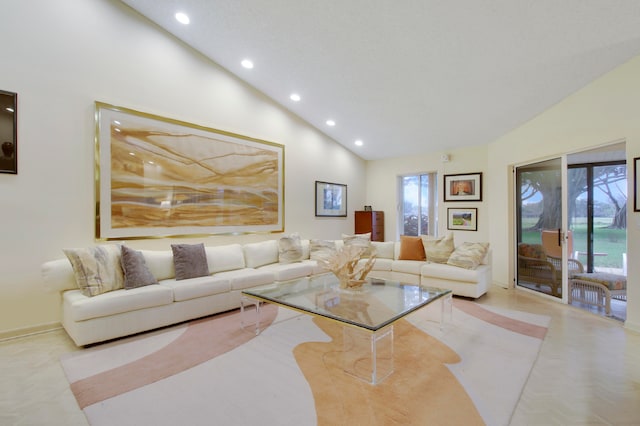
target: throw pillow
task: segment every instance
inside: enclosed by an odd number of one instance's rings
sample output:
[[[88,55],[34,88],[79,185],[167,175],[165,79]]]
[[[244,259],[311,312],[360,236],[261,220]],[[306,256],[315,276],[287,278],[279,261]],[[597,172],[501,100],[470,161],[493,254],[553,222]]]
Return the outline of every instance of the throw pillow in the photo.
[[[121,263],[124,274],[124,289],[131,289],[149,285],[158,284],[158,282],[147,266],[145,259],[141,252],[132,249],[124,245],[121,248]]]
[[[371,256],[372,252],[371,237],[371,233],[366,233],[364,234],[358,234],[352,235],[342,234],[342,238],[345,246],[353,246],[358,247],[363,249],[362,257],[367,257]]]
[[[278,242],[279,253],[278,254],[279,263],[285,264],[290,263],[301,262],[303,259],[303,250],[301,241],[300,237],[296,232],[287,237],[282,237]]]
[[[518,254],[524,257],[536,259],[546,260],[546,255],[542,244],[523,243],[519,243],[518,248]]]
[[[447,263],[449,256],[453,253],[455,248],[454,243],[454,238],[452,232],[442,238],[434,238],[424,235],[421,236],[422,242],[425,252],[427,261],[435,263]]]
[[[417,236],[406,236],[402,235],[404,236],[400,236],[400,250],[398,260],[413,260],[424,261],[426,258],[424,249],[421,238]]]
[[[191,245],[187,244],[172,244],[171,246],[173,254],[175,273],[175,280],[181,280],[209,275],[209,273],[204,243]]]
[[[456,248],[449,258],[447,264],[467,269],[476,269],[487,253],[489,247],[489,243],[478,243],[466,242]]]
[[[121,253],[120,245],[102,245],[88,248],[74,249],[62,249],[72,266],[77,284],[83,295],[90,297],[123,288],[124,281],[122,268],[120,263]]]
[[[312,239],[310,242],[310,260],[328,260],[329,257],[336,253],[336,246],[334,241],[328,240],[319,240]]]

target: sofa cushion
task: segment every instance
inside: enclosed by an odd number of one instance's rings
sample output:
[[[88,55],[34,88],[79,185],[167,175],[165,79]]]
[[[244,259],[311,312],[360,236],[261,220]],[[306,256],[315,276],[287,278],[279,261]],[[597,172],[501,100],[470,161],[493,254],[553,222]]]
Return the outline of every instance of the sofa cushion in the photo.
[[[480,279],[486,275],[487,270],[491,270],[489,265],[482,265],[475,269],[468,269],[456,267],[447,264],[427,263],[421,267],[421,276],[426,280],[422,281],[428,285],[428,279],[432,278],[471,283],[477,283]]]
[[[172,289],[174,301],[178,302],[227,292],[230,290],[230,284],[228,279],[208,275],[206,276],[177,281],[172,279],[167,280],[163,280],[160,284]]]
[[[256,268],[267,264],[278,263],[278,256],[279,252],[278,247],[278,242],[275,240],[269,240],[260,242],[245,244],[243,247],[245,258],[246,268]]]
[[[181,280],[209,275],[207,260],[203,242],[199,244],[171,244],[175,270],[175,280]]]
[[[276,280],[273,271],[256,269],[245,268],[245,269],[227,271],[218,273],[213,276],[229,280],[231,290],[239,290],[265,284],[272,283]]]
[[[128,290],[121,289],[102,294],[97,297],[86,297],[78,290],[73,290],[63,293],[65,308],[73,321],[82,321],[100,317],[105,317],[121,313],[142,309],[165,305],[173,303],[173,293],[172,289],[161,285],[151,285]]]
[[[426,257],[424,249],[421,238],[417,236],[409,236],[401,235],[400,238],[400,251],[398,259],[401,260],[411,260],[424,261]]]
[[[130,289],[150,285],[157,284],[158,282],[146,265],[145,259],[141,252],[132,249],[124,245],[121,248],[121,264],[124,275],[124,289]]]
[[[445,263],[448,261],[449,257],[454,250],[454,238],[452,233],[450,233],[445,236],[440,238],[433,238],[425,235],[421,236],[426,256],[427,261],[438,263]]]
[[[542,244],[522,243],[518,243],[518,255],[525,257],[543,260],[546,260],[546,255]]]
[[[275,263],[262,266],[257,270],[264,271],[268,271],[273,273],[276,281],[286,281],[311,275],[313,272],[313,266],[308,263],[297,262],[295,263],[290,263],[286,264],[280,263]]]
[[[209,271],[211,273],[216,273],[230,270],[243,269],[246,267],[245,259],[243,249],[240,244],[230,244],[228,245],[205,247],[205,249]]]
[[[317,261],[315,260],[307,259],[302,262],[302,264],[310,266],[312,270],[312,275],[319,275],[324,274],[330,272],[330,271]]]
[[[72,266],[77,284],[83,295],[90,297],[123,288],[124,281],[124,277],[121,265],[121,252],[120,245],[109,244],[86,248],[72,249],[63,249],[64,254],[66,255]]]
[[[474,269],[478,267],[487,253],[489,247],[489,243],[466,242],[456,248],[449,258],[447,264],[467,269]]]
[[[392,265],[394,261],[395,260],[381,257],[377,257],[374,262],[374,264],[372,270],[379,271],[391,271],[392,269]],[[367,262],[368,259],[361,259],[357,264],[362,265]]]
[[[421,268],[425,263],[425,261],[409,260],[396,260],[392,262],[392,272],[399,272],[403,273],[412,274],[418,276],[420,275]]]
[[[386,259],[394,259],[394,248],[395,244],[393,241],[385,242],[372,241],[371,243],[372,249],[376,255],[377,259],[385,258]]]
[[[175,270],[173,258],[173,252],[170,250],[155,251],[157,250],[140,250],[145,259],[145,262],[150,271],[158,281],[175,277]]]
[[[304,258],[303,248],[299,234],[292,234],[289,236],[280,238],[278,241],[278,262],[285,264],[299,262],[301,262]]]

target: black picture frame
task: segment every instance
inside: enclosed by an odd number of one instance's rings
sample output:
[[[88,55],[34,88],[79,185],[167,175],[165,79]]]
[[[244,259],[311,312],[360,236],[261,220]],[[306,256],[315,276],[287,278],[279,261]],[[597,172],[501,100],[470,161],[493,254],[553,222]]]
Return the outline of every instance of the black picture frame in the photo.
[[[473,172],[475,173],[455,174],[444,175],[444,202],[471,201],[482,201],[482,172]]]
[[[633,179],[634,187],[634,212],[640,212],[640,182],[638,181],[639,177],[638,168],[640,164],[640,157],[636,157],[633,159],[634,163],[634,181]]]
[[[17,93],[1,90],[0,92],[0,173],[13,174],[18,174],[17,143]]]
[[[477,231],[477,208],[447,208],[447,230]]]
[[[347,217],[347,185],[343,184],[333,183],[321,181],[315,181],[315,217]]]

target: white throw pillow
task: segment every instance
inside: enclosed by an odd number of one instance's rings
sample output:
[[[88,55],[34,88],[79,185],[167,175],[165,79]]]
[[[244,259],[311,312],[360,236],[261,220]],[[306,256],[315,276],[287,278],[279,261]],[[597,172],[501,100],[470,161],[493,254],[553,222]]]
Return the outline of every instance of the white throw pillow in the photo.
[[[450,233],[445,236],[440,238],[435,238],[421,234],[422,241],[426,255],[426,259],[428,262],[439,263],[447,263],[449,257],[454,251],[454,238],[452,233]]]
[[[478,243],[466,242],[456,248],[449,258],[447,264],[467,269],[476,269],[486,255],[489,248],[489,243]]]
[[[282,237],[278,242],[278,250],[279,248],[278,257],[279,263],[287,264],[290,263],[301,262],[304,256],[303,249],[300,237],[296,232],[287,237]]]

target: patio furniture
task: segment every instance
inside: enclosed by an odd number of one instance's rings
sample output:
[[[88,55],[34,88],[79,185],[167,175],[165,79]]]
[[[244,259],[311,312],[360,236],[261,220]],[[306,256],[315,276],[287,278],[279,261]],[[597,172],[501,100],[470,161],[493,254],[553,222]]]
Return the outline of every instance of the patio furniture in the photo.
[[[592,273],[577,273],[569,280],[569,305],[573,300],[599,307],[604,307],[606,315],[611,315],[611,299],[613,298],[626,301],[626,276],[601,272],[596,272]]]
[[[542,244],[519,243],[518,248],[518,279],[527,282],[534,283],[538,287],[543,285],[549,287],[550,291],[553,296],[560,297],[562,290],[562,258],[547,255]],[[568,267],[569,279],[577,273],[584,273],[584,267],[578,260],[572,259],[568,259]]]

